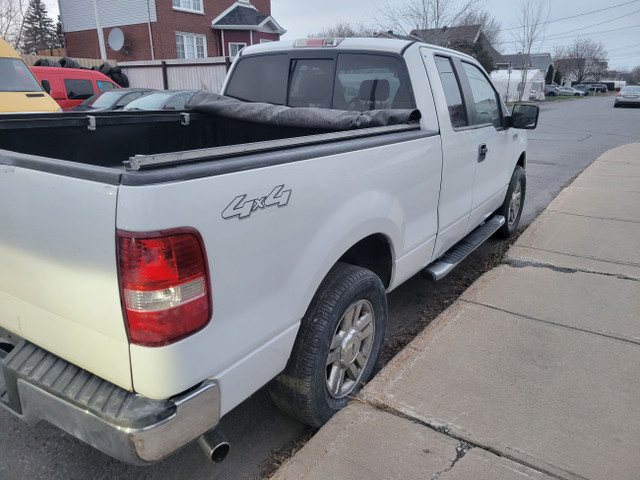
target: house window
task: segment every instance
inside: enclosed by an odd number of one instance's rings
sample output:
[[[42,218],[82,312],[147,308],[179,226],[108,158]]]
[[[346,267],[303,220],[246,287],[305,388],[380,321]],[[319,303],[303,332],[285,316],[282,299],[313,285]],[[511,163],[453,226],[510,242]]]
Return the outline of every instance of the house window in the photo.
[[[196,12],[203,13],[203,9],[202,0],[172,0],[172,4],[174,9],[178,9]]]
[[[202,58],[206,57],[206,39],[204,35],[198,35],[186,33],[176,33],[177,58]]]
[[[230,43],[228,44],[229,50],[229,56],[231,57],[235,57],[242,49],[246,47],[246,43]]]

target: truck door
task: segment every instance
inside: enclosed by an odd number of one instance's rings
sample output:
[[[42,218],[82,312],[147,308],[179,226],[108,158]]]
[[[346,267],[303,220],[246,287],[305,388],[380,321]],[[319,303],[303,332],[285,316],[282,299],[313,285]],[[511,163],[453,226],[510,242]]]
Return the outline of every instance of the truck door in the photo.
[[[438,234],[433,259],[440,256],[463,236],[466,231],[473,200],[472,192],[477,159],[477,146],[482,140],[474,128],[470,126],[468,107],[465,102],[458,70],[454,66],[455,61],[460,62],[456,58],[445,55],[433,55],[429,50],[423,49],[423,60],[428,71],[432,68],[431,57],[435,60],[436,72],[432,72],[441,80],[432,82],[432,89],[437,110],[441,136],[443,156],[442,178],[438,208]]]
[[[474,64],[462,60],[456,63],[466,103],[468,107],[469,123],[474,130],[472,147],[476,149],[477,158],[475,166],[472,207],[467,229],[467,233],[477,226],[501,205],[514,167],[513,150],[514,140],[512,131],[504,128],[503,118],[506,111],[498,94],[484,72]]]

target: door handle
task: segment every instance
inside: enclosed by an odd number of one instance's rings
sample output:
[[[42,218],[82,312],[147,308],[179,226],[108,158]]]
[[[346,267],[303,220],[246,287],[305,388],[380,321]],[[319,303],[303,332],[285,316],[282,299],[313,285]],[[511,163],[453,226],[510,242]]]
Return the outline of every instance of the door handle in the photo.
[[[483,162],[486,158],[487,153],[488,149],[486,144],[480,144],[478,148],[478,163],[479,163]]]

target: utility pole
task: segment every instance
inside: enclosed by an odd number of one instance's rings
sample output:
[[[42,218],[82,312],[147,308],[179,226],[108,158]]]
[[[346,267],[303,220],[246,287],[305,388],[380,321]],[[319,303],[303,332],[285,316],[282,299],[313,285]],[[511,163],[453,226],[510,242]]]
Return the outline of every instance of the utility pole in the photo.
[[[96,24],[96,28],[99,42],[100,52],[101,58],[106,60],[107,58],[103,29],[102,29],[99,18],[97,0],[93,0],[95,20]]]

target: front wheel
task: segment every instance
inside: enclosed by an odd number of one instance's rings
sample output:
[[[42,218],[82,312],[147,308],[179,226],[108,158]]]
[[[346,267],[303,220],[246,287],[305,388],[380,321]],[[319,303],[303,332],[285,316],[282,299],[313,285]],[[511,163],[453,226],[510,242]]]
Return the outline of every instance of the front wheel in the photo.
[[[498,230],[498,234],[503,238],[509,238],[516,230],[520,221],[524,204],[526,191],[526,174],[524,169],[518,165],[515,169],[512,175],[505,199],[502,206],[498,209],[496,213],[505,217],[505,224]]]
[[[339,263],[329,273],[320,286],[301,322],[292,353],[285,370],[271,382],[269,389],[272,399],[282,410],[309,425],[320,427],[348,402],[373,375],[380,355],[386,327],[387,309],[385,289],[377,275],[366,269],[347,264]]]

